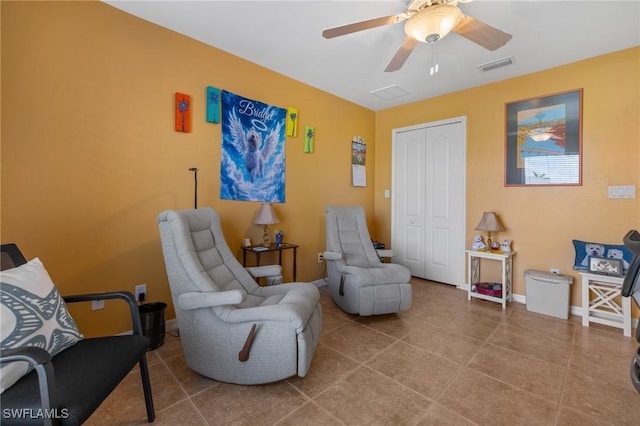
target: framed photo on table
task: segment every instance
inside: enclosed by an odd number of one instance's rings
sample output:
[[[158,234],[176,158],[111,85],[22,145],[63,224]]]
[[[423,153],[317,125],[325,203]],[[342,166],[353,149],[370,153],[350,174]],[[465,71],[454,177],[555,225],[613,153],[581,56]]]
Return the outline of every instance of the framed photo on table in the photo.
[[[505,186],[582,185],[582,89],[576,90],[506,103],[505,114]]]
[[[594,273],[615,276],[623,276],[623,263],[622,259],[604,258],[603,257],[591,256],[589,259],[589,272]]]

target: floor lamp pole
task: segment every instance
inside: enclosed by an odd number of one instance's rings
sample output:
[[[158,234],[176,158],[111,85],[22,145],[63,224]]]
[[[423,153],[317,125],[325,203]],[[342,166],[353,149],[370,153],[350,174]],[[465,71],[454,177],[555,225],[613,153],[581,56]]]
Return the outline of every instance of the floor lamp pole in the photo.
[[[194,209],[197,209],[197,184],[198,186],[197,176],[198,168],[192,167],[194,168],[189,168],[189,172],[190,171],[194,172]]]

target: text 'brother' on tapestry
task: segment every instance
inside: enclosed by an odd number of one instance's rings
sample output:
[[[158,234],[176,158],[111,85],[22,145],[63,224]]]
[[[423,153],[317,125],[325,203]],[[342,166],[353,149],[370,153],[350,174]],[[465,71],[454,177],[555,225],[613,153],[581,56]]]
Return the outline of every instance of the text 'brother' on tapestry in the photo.
[[[221,184],[220,199],[271,202],[285,202],[285,129],[286,109],[242,97],[226,91],[222,91],[222,141],[221,164]]]

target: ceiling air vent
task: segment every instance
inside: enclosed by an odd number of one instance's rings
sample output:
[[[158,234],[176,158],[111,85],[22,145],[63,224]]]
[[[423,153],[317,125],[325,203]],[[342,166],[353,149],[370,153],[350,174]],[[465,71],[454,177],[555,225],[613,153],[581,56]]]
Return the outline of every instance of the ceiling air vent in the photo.
[[[502,58],[497,60],[477,65],[477,68],[484,72],[495,69],[501,67],[513,64],[515,62],[514,61],[513,57],[505,57],[507,58]]]
[[[383,99],[388,100],[399,97],[409,94],[409,92],[395,84],[394,85],[371,91],[370,94],[377,96]]]

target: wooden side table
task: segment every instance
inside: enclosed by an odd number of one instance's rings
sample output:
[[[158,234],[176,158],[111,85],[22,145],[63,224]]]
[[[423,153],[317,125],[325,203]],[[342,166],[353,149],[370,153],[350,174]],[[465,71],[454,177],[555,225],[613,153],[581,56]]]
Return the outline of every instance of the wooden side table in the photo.
[[[296,282],[297,272],[297,251],[298,245],[289,243],[283,243],[279,244],[271,243],[270,244],[245,247],[242,247],[243,253],[243,266],[246,267],[247,253],[249,252],[254,254],[256,258],[256,266],[260,266],[262,253],[278,251],[278,264],[282,267],[282,251],[290,249],[293,250],[293,281]]]
[[[624,336],[631,337],[631,302],[629,297],[621,297],[621,291],[624,277],[610,276],[585,272],[580,274],[582,278],[582,325],[588,327],[590,322],[598,323],[623,329]],[[591,293],[596,297],[591,300]],[[621,298],[620,304],[616,299]]]
[[[505,310],[507,301],[512,301],[512,258],[516,253],[515,251],[506,253],[502,252],[498,253],[481,251],[467,250],[468,260],[468,300],[471,300],[472,297],[500,303]],[[502,292],[501,297],[497,297],[480,293],[476,291],[472,291],[472,287],[480,281],[480,263],[481,259],[487,259],[501,262],[502,272],[501,282],[502,286]]]

